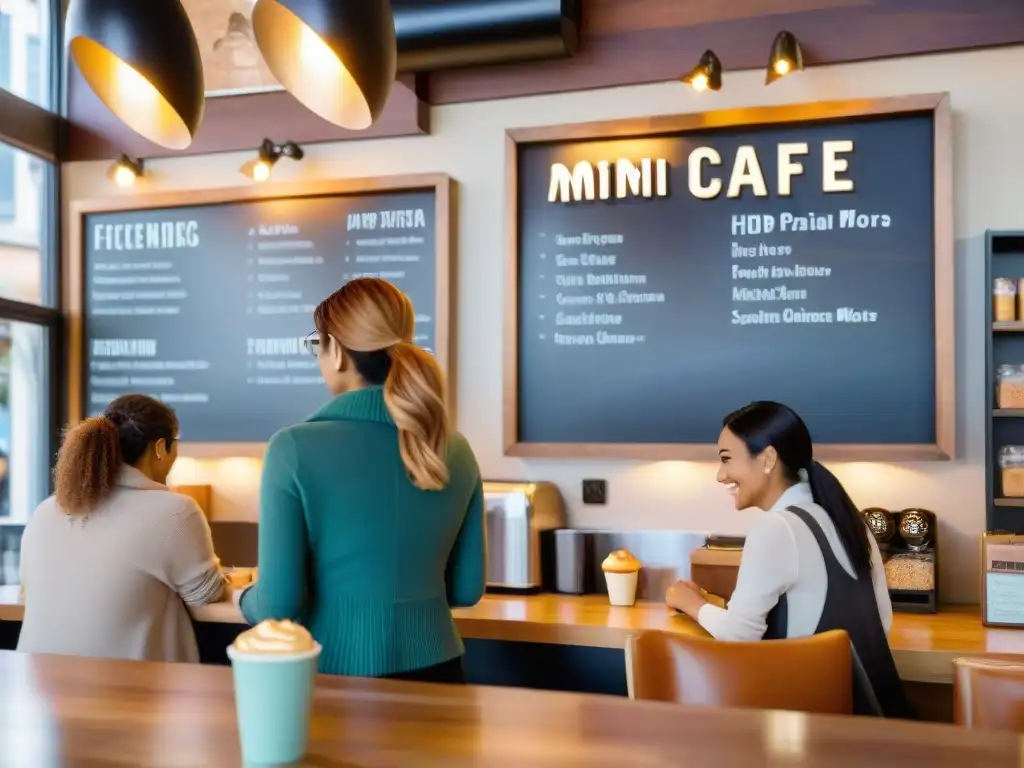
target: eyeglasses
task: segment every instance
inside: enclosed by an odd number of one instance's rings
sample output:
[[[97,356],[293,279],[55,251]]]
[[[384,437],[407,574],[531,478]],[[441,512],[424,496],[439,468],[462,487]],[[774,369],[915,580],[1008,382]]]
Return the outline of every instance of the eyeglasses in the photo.
[[[314,331],[305,338],[303,344],[306,351],[313,356],[317,358],[320,344],[320,337],[318,332]]]

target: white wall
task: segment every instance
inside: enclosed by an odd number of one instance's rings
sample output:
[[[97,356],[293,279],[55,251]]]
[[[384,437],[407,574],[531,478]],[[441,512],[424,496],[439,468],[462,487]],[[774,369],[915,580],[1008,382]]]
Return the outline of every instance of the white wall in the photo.
[[[958,429],[960,458],[953,462],[893,465],[849,464],[832,466],[859,504],[895,508],[919,504],[941,516],[944,599],[971,602],[978,598],[977,537],[984,529],[984,299],[983,232],[989,228],[1024,228],[1024,133],[1024,102],[1019,78],[1024,69],[1024,47],[830,67],[797,74],[765,88],[762,72],[727,73],[722,92],[699,94],[673,83],[434,108],[432,136],[310,146],[302,164],[280,162],[276,179],[353,177],[435,171],[449,173],[460,183],[459,253],[458,408],[460,427],[472,442],[487,478],[551,479],[559,483],[570,507],[572,524],[583,527],[706,529],[726,533],[743,533],[753,513],[735,511],[714,481],[715,466],[683,463],[524,461],[502,456],[501,421],[502,311],[504,247],[504,134],[505,128],[734,107],[949,91],[954,109],[957,258]],[[259,464],[241,459],[228,462],[182,462],[173,479],[182,482],[214,482],[216,518],[253,518]],[[237,170],[248,156],[233,154],[154,161],[148,165],[144,188],[164,190],[244,184]],[[122,194],[105,180],[106,163],[79,163],[64,166],[64,200]],[[603,477],[609,481],[609,505],[584,508],[579,488],[584,477]]]

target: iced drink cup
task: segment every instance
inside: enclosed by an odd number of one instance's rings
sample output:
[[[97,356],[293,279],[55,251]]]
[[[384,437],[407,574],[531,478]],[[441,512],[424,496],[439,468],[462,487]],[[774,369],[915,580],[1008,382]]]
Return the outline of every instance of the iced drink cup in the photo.
[[[638,575],[641,568],[640,562],[627,550],[618,550],[611,553],[602,563],[602,567],[607,585],[610,604],[614,606],[632,606],[635,602],[638,579]]]
[[[241,634],[227,650],[233,671],[237,717],[244,764],[270,765],[294,763],[302,759],[307,751],[312,704],[320,647],[305,628],[288,621],[267,620]]]

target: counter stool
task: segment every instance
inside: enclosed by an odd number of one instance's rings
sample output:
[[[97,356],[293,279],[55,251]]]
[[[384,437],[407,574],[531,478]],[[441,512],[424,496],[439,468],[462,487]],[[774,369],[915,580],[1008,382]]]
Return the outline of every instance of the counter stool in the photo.
[[[970,728],[1024,732],[1024,659],[981,659],[959,658],[954,660],[954,723]]]
[[[726,642],[654,630],[635,633],[629,637],[626,647],[627,686],[631,698],[703,706],[792,710],[821,714],[851,715],[853,708],[851,645],[847,633],[836,630],[805,638],[751,642]]]

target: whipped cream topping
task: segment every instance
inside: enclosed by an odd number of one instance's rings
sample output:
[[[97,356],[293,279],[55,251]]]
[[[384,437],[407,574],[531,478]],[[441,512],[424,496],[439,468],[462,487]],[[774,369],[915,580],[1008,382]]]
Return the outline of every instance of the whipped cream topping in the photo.
[[[310,633],[304,627],[289,620],[280,621],[268,619],[240,634],[235,640],[233,646],[236,651],[243,653],[283,654],[308,652],[314,649],[315,643]]]
[[[607,573],[632,573],[640,570],[641,564],[639,560],[627,550],[622,549],[614,551],[602,562],[602,569]]]

